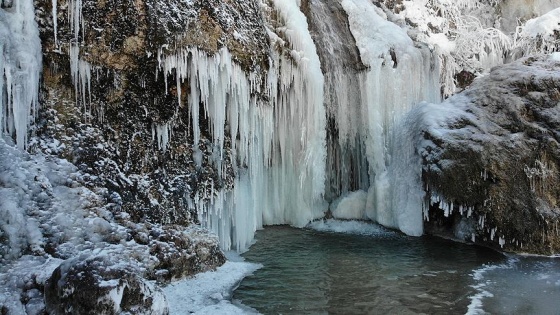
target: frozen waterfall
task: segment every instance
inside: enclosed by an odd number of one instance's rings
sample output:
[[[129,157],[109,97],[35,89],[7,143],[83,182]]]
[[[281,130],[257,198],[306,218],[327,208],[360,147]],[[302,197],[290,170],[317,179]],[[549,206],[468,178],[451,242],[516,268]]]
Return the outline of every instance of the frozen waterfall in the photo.
[[[203,112],[207,115],[214,144],[214,163],[220,171],[226,131],[233,140],[232,147],[238,167],[233,191],[212,191],[200,192],[191,203],[197,209],[201,223],[220,236],[222,249],[233,247],[243,249],[250,245],[255,231],[264,225],[277,224],[289,224],[302,227],[312,220],[322,217],[327,206],[323,198],[325,178],[325,110],[323,106],[323,77],[315,47],[309,33],[306,18],[300,11],[296,1],[277,0],[275,4],[278,15],[286,27],[270,34],[274,46],[278,46],[283,51],[273,51],[265,86],[261,91],[259,73],[246,73],[234,62],[226,48],[211,56],[196,49],[181,50],[168,55],[162,50],[159,55],[160,69],[167,74],[176,74],[178,97],[182,95],[181,82],[188,81],[190,88],[188,101],[191,115],[195,150],[200,139],[199,106],[203,106]],[[255,95],[266,95],[265,101]]]
[[[28,130],[28,126],[37,112],[40,74],[42,67],[42,55],[38,29],[35,19],[33,0],[13,0],[10,7],[0,8],[0,136],[9,135],[15,138],[17,146],[23,149],[26,145]]]
[[[347,33],[332,32],[329,27],[330,9],[324,2],[309,1],[314,17],[310,18],[303,13],[298,0],[272,0],[261,7],[275,21],[267,27],[271,43],[270,66],[268,72],[247,72],[234,62],[226,47],[212,54],[193,48],[176,49],[160,48],[158,55],[158,71],[175,78],[179,102],[189,103],[179,107],[189,111],[194,142],[194,157],[202,155],[198,146],[201,139],[201,114],[206,116],[213,146],[212,161],[220,173],[227,167],[222,164],[225,150],[231,149],[234,158],[235,182],[232,191],[212,189],[198,192],[189,205],[198,212],[200,222],[219,236],[222,248],[243,250],[251,244],[255,231],[264,225],[287,224],[302,227],[313,220],[324,217],[331,202],[331,213],[342,218],[367,218],[412,235],[422,235],[423,191],[421,187],[419,158],[414,151],[414,135],[406,133],[404,117],[419,101],[439,102],[439,62],[432,52],[415,44],[403,29],[387,20],[384,12],[367,0],[344,0],[335,2],[348,17]],[[36,112],[41,60],[41,48],[31,0],[14,0],[12,7],[0,10],[0,133],[14,137],[21,148],[25,146],[30,119]],[[88,109],[92,65],[79,57],[80,34],[84,32],[81,0],[69,2],[68,17],[74,42],[69,48],[72,80],[76,91],[76,101]],[[172,136],[170,122],[152,126],[152,135],[161,150],[165,150]],[[353,68],[342,62],[346,58],[338,52],[352,53],[360,66]],[[348,211],[333,205],[350,205]],[[226,148],[226,137],[231,139],[231,147]],[[318,38],[327,39],[319,45]]]
[[[414,151],[413,138],[399,127],[405,114],[421,100],[439,101],[439,71],[437,59],[428,49],[417,48],[403,29],[385,19],[382,12],[367,0],[346,0],[341,3],[348,16],[350,25],[364,68],[359,71],[346,71],[332,60],[323,73],[318,51],[310,33],[310,27],[296,0],[287,1],[275,0],[271,9],[282,26],[269,29],[270,39],[275,50],[271,52],[270,68],[265,79],[258,73],[246,73],[235,63],[226,48],[210,56],[195,48],[176,51],[159,50],[160,71],[176,77],[178,96],[187,95],[196,153],[200,137],[199,114],[207,115],[214,147],[214,163],[220,172],[226,134],[232,139],[232,149],[236,162],[236,180],[233,191],[201,191],[190,204],[198,211],[201,223],[219,235],[222,248],[243,250],[250,245],[255,231],[264,225],[289,224],[302,227],[314,219],[323,217],[328,209],[328,202],[353,190],[362,190],[357,217],[368,218],[411,235],[422,235],[423,191],[421,187],[419,160]],[[326,136],[330,127],[337,130],[337,137]],[[182,82],[188,82],[189,91],[181,91]],[[327,123],[327,117],[334,121],[334,127]]]
[[[368,0],[343,0],[342,5],[348,15],[350,26],[363,62],[370,69],[359,74],[359,101],[350,103],[355,109],[351,111],[339,107],[335,116],[338,122],[339,142],[350,151],[359,149],[364,157],[365,161],[357,165],[368,165],[369,186],[365,211],[367,217],[385,226],[397,228],[409,235],[421,235],[423,231],[422,206],[424,194],[421,185],[421,162],[414,152],[413,134],[407,134],[405,114],[421,101],[440,102],[438,58],[427,49],[417,48],[403,29],[386,20],[383,12]],[[362,143],[358,146],[353,146],[357,140]],[[362,170],[357,173],[366,173]]]

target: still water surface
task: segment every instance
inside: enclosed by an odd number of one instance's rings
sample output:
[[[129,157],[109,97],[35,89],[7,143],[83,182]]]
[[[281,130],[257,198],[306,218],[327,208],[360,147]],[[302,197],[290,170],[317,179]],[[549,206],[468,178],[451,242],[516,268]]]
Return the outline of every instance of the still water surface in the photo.
[[[264,267],[243,280],[233,295],[234,299],[264,314],[461,314],[469,313],[518,314],[560,314],[560,261],[551,258],[507,257],[489,249],[431,237],[408,237],[381,227],[361,222],[344,222],[329,221],[315,223],[310,229],[297,229],[285,226],[268,227],[256,234],[257,242],[243,255],[247,261],[261,263]]]

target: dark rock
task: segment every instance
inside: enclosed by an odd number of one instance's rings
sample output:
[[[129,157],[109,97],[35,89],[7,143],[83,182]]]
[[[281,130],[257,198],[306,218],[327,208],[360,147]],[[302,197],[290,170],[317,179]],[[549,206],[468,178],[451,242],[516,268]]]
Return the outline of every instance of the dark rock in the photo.
[[[119,314],[123,312],[128,312],[132,314],[168,314],[167,302],[161,290],[138,276],[137,271],[129,267],[124,267],[120,264],[114,264],[105,258],[99,257],[77,258],[66,261],[55,270],[45,286],[45,301],[47,311],[51,314]]]
[[[428,232],[437,233],[450,232],[454,229],[461,237],[508,251],[550,254],[560,251],[560,232],[558,228],[560,217],[560,63],[543,57],[522,59],[511,64],[493,69],[490,74],[477,80],[464,92],[435,107],[424,118],[428,121],[441,121],[428,126],[424,134],[424,144],[420,150],[423,160],[423,177],[430,201],[429,220],[425,225]],[[461,224],[463,232],[472,230],[472,234],[457,232]]]

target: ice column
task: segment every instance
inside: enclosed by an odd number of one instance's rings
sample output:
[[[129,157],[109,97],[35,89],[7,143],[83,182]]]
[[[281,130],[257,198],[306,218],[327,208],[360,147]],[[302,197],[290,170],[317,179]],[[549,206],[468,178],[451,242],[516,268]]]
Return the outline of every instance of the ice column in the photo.
[[[425,49],[418,49],[403,29],[385,19],[377,7],[367,0],[343,0],[342,4],[349,17],[350,27],[356,41],[363,63],[370,68],[367,72],[360,74],[360,81],[361,100],[359,106],[360,124],[343,125],[341,137],[356,135],[363,143],[369,168],[370,184],[366,209],[366,216],[386,226],[397,228],[409,235],[421,235],[423,231],[422,211],[423,197],[420,174],[421,169],[420,160],[414,150],[414,135],[410,133],[403,118],[417,103],[424,100],[434,102],[439,102],[439,71],[435,56]],[[344,117],[345,112],[353,116],[353,111],[342,111],[340,121],[355,121],[356,117]]]
[[[39,82],[42,64],[41,44],[37,25],[35,21],[33,0],[14,0],[12,8],[0,9],[0,135],[10,135],[15,137],[17,146],[22,149],[26,147],[28,127],[37,111],[38,103]]]

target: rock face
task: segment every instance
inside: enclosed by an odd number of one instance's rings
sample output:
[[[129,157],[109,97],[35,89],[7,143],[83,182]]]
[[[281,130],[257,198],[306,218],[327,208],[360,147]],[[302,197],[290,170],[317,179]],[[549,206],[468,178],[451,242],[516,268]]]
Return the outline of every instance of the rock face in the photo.
[[[188,123],[190,112],[184,108],[188,98],[187,93],[183,92],[180,106],[175,75],[161,70],[160,57],[193,46],[212,55],[224,46],[228,48],[234,60],[245,70],[266,71],[268,64],[268,38],[257,1],[168,1],[84,0],[72,1],[60,0],[55,2],[43,1],[37,3],[38,18],[44,55],[42,110],[38,133],[42,140],[37,144],[37,149],[66,158],[91,176],[91,185],[106,187],[122,197],[124,210],[131,214],[134,220],[148,220],[152,222],[188,224],[197,221],[197,215],[188,211],[187,202],[199,191],[211,187],[218,189],[231,187],[233,178],[229,139],[225,140],[223,171],[219,172],[208,158],[213,152],[208,126],[201,120],[201,142],[193,145],[193,133]],[[201,149],[200,162],[196,163],[193,153],[194,145]],[[183,91],[188,91],[188,83],[184,83]]]
[[[464,92],[449,99],[441,105],[426,105],[420,109],[422,119],[427,122],[420,152],[423,159],[423,177],[430,202],[426,230],[433,233],[455,232],[455,236],[509,251],[546,254],[557,253],[560,249],[560,232],[558,228],[560,217],[560,63],[552,57],[526,58],[492,70],[490,74],[477,80]]]

